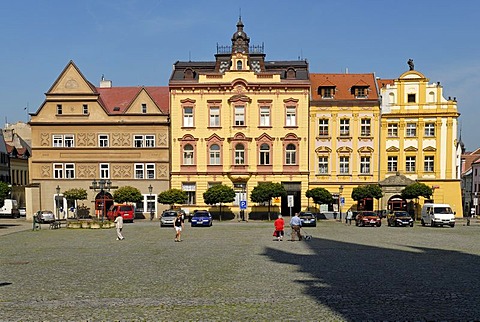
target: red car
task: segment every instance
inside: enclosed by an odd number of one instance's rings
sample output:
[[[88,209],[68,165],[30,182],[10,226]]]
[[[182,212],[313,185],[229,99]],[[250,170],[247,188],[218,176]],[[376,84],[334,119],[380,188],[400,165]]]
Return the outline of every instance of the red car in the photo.
[[[358,213],[355,219],[356,221],[356,226],[375,226],[380,227],[381,225],[381,219],[377,214],[376,212],[370,211],[363,211],[359,213]]]
[[[107,214],[107,218],[110,220],[114,221],[118,214],[120,214],[125,222],[133,222],[135,214],[135,210],[133,205],[119,204],[117,205],[112,205],[108,211]]]

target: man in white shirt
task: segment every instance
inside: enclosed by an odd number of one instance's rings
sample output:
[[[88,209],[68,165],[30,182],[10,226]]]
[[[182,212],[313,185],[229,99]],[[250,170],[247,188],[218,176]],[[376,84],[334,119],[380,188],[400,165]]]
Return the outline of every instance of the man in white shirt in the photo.
[[[301,225],[301,221],[298,213],[295,213],[295,216],[292,217],[290,221],[290,225],[292,229],[291,237],[290,241],[294,241],[295,239],[295,235],[297,235],[300,242],[302,239],[301,233],[300,231]]]
[[[117,235],[117,240],[123,240],[124,238],[121,232],[123,228],[123,217],[119,214],[118,214],[115,220],[116,231]]]

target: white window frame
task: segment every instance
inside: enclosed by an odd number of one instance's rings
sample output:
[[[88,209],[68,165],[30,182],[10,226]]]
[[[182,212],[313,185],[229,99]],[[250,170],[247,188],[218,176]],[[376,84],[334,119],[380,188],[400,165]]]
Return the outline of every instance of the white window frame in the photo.
[[[425,137],[435,137],[435,123],[429,122],[427,123],[425,123],[424,134]]]
[[[349,168],[350,162],[350,157],[348,156],[340,156],[339,159],[339,173],[342,175],[350,174],[350,166]]]
[[[297,153],[297,147],[295,144],[291,143],[289,143],[285,148],[285,164],[288,165],[296,165]],[[293,147],[293,149],[289,149],[289,147]]]
[[[196,204],[196,183],[194,182],[186,182],[182,183],[182,190],[186,192],[187,194],[187,199],[186,204],[188,205],[192,205]]]
[[[145,165],[146,179],[155,179],[155,164],[153,163],[146,163]]]
[[[405,171],[408,172],[415,172],[416,170],[416,157],[414,156],[406,156],[405,161]]]
[[[65,134],[64,137],[64,147],[69,148],[73,147],[75,146],[75,142],[74,135],[72,134]]]
[[[65,178],[68,179],[75,179],[75,164],[73,163],[66,163],[64,164],[64,168]]]
[[[98,137],[98,146],[101,147],[109,147],[109,135],[107,134],[99,134]]]
[[[406,137],[416,137],[417,135],[417,128],[416,123],[407,123],[406,126]]]
[[[360,173],[363,174],[371,174],[371,157],[369,156],[360,156]]]
[[[144,136],[142,135],[134,135],[134,147],[139,148],[143,148],[144,146]]]
[[[367,118],[362,118],[361,121],[361,136],[363,137],[367,137],[371,136],[371,119]]]
[[[108,163],[100,163],[99,166],[99,171],[100,173],[99,178],[102,179],[110,179],[110,164]]]
[[[324,118],[321,119],[320,118],[318,124],[319,136],[328,136],[329,134],[329,120]]]
[[[209,126],[212,127],[220,127],[220,107],[216,106],[211,106],[209,109]]]
[[[260,145],[259,150],[259,165],[270,165],[270,156],[271,146],[266,143],[264,143]]]
[[[63,165],[62,163],[54,163],[53,166],[53,175],[54,179],[63,179],[64,170]]]
[[[134,166],[134,179],[145,179],[145,165],[142,163],[135,163]]]
[[[339,125],[340,136],[350,136],[350,120],[347,118],[344,118],[340,119],[340,127]]]
[[[234,160],[234,164],[237,165],[244,165],[245,163],[245,147],[243,144],[239,143],[235,145]],[[241,149],[239,148],[242,147]]]
[[[237,126],[245,126],[246,122],[245,121],[245,106],[243,105],[237,105],[235,106],[234,107],[235,114],[234,117],[234,125]]]
[[[260,106],[260,126],[270,126],[270,107],[268,106]]]
[[[193,127],[194,125],[194,110],[193,106],[186,106],[184,107],[183,108],[183,127]]]
[[[297,110],[296,106],[286,106],[286,110],[285,126],[297,126],[296,118]]]
[[[58,135],[56,134],[52,136],[52,139],[53,147],[63,147],[63,135]]]
[[[318,173],[323,175],[324,174],[328,174],[329,172],[329,160],[328,156],[319,156],[318,159]]]
[[[147,112],[147,105],[146,103],[142,103],[141,106],[143,115],[144,114],[148,113]]]
[[[82,111],[83,109],[83,114],[86,115],[90,114],[89,113],[88,106],[87,104],[83,104]]]
[[[434,172],[434,160],[435,162],[434,156],[425,156],[424,159],[424,172]]]
[[[194,165],[194,149],[193,145],[189,144],[187,144],[183,146],[183,165]],[[186,149],[187,147],[191,147],[191,149]]]
[[[398,124],[396,123],[388,123],[387,128],[387,136],[390,137],[398,137]]]
[[[398,156],[388,156],[387,159],[387,171],[390,172],[394,172],[398,171]]]
[[[212,144],[209,148],[209,165],[220,165],[221,163],[221,150],[220,145],[216,144]],[[213,149],[213,147],[217,147],[219,149]]]
[[[151,134],[147,134],[149,135],[145,135],[145,147],[150,148],[156,147],[155,146],[155,135]]]

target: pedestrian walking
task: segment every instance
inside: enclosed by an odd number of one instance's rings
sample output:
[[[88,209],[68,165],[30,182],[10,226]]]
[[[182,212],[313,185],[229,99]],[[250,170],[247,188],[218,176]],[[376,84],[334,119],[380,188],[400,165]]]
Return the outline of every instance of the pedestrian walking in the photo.
[[[181,233],[184,227],[184,220],[181,213],[179,213],[178,212],[177,217],[174,222],[174,228],[176,233],[174,242],[180,242],[182,241],[181,237]]]
[[[290,221],[290,225],[292,229],[290,242],[291,241],[295,241],[295,235],[297,235],[300,242],[302,240],[301,231],[300,232],[301,226],[301,221],[298,213],[295,213],[295,216],[292,217]]]
[[[349,226],[350,224],[351,226],[351,224],[353,217],[353,213],[351,209],[350,208],[347,212],[346,220]]]
[[[123,217],[119,214],[117,214],[117,216],[115,220],[116,231],[117,235],[117,240],[123,240],[125,239],[122,234],[123,224]]]
[[[284,220],[282,217],[282,215],[278,215],[278,217],[274,222],[275,232],[274,230],[274,235],[277,239],[277,241],[281,241],[283,240],[284,232]]]

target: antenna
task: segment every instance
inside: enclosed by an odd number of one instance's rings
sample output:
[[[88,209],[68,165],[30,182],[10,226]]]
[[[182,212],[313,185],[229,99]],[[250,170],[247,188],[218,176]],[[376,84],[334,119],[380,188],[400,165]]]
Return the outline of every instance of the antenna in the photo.
[[[241,20],[241,6],[239,9],[239,20]]]
[[[191,51],[189,51],[189,62],[191,62]]]

